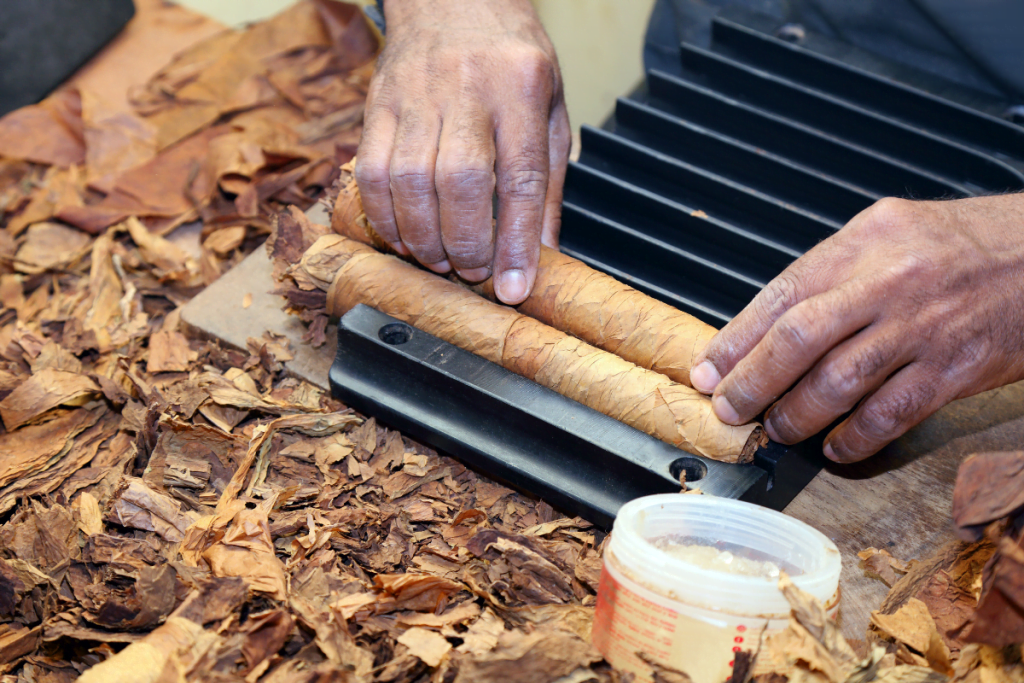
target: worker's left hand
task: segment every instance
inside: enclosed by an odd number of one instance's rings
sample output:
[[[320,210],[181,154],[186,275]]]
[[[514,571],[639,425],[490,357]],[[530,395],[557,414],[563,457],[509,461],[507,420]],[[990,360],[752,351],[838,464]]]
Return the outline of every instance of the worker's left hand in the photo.
[[[839,462],[852,462],[870,456],[947,403],[1024,378],[1024,194],[947,201],[882,200],[852,219],[844,229],[814,248],[775,279],[709,343],[697,359],[690,377],[695,388],[713,395],[714,410],[723,421],[735,425],[750,421],[778,400],[766,416],[765,427],[772,440],[791,444],[813,435],[856,406],[856,410],[826,437],[824,455]]]

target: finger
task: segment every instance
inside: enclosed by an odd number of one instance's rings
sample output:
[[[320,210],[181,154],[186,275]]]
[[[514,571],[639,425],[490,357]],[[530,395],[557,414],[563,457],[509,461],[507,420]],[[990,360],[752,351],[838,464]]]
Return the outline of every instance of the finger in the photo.
[[[449,262],[464,279],[475,282],[489,278],[494,250],[493,209],[495,149],[493,130],[487,113],[467,106],[454,107],[453,115],[445,120],[441,131],[435,179],[439,201],[441,241]]]
[[[730,424],[742,424],[748,422],[761,412],[801,378],[821,358],[837,345],[871,323],[876,313],[877,304],[868,303],[874,300],[864,296],[863,287],[853,282],[797,303],[779,317],[752,350],[736,363],[715,389],[712,403],[718,418]]]
[[[504,117],[496,135],[496,172],[498,203],[497,232],[494,263],[494,278],[495,294],[502,302],[512,305],[520,303],[529,296],[536,274],[540,250],[540,240],[544,217],[549,165],[547,116],[535,109],[531,111],[518,111]]]
[[[399,253],[407,255],[408,251],[401,243],[393,208],[390,184],[390,163],[398,119],[388,107],[367,108],[365,124],[358,150],[354,173],[359,189],[363,208],[371,227]]]
[[[826,439],[823,451],[826,456],[837,462],[846,463],[858,461],[870,456],[936,411],[950,399],[941,388],[945,383],[939,372],[925,363],[914,362],[901,370],[872,395],[847,419],[832,431]]]
[[[543,244],[553,249],[558,249],[558,238],[560,230],[561,205],[569,155],[572,142],[570,124],[564,100],[560,100],[552,112],[549,127],[549,173],[541,240]]]
[[[781,316],[802,301],[828,290],[833,283],[842,281],[846,262],[852,260],[850,253],[837,260],[827,240],[793,263],[770,283],[733,319],[708,343],[695,359],[691,376],[691,385],[702,392],[710,394],[744,357],[751,352]]]
[[[905,335],[898,334],[889,329],[878,330],[872,325],[829,352],[799,383],[796,387],[772,407],[765,420],[765,428],[771,440],[788,444],[799,442],[823,430],[840,416],[852,409],[864,396],[874,391],[884,383],[888,377],[911,360],[915,352],[914,345],[908,344]]]
[[[418,261],[435,272],[443,273],[450,270],[441,241],[440,234],[438,200],[434,184],[436,160],[441,123],[440,116],[427,107],[403,111],[400,117],[390,164],[390,185],[396,223],[401,240]]]

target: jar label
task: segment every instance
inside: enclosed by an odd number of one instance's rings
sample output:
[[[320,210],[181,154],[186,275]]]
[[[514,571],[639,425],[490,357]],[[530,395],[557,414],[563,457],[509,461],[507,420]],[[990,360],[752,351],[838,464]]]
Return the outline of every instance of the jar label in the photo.
[[[614,668],[635,674],[636,683],[652,683],[652,668],[637,654],[642,652],[647,659],[688,674],[694,683],[724,683],[731,675],[735,652],[755,649],[765,623],[744,623],[743,618],[730,615],[711,621],[693,616],[646,598],[628,587],[621,576],[616,577],[606,561],[602,569],[592,634],[593,643]]]

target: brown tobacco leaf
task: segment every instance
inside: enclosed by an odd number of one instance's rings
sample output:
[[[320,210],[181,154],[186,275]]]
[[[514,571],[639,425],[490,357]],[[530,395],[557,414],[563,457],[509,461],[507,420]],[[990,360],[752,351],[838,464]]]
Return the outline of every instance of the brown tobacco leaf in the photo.
[[[17,251],[15,267],[21,273],[36,274],[51,270],[61,269],[70,265],[88,253],[92,240],[86,235],[79,231],[57,223],[47,222],[39,222],[29,227],[25,234],[24,240]]]
[[[909,571],[911,565],[895,558],[887,550],[870,547],[856,554],[862,561],[862,565],[868,574],[873,574],[882,580],[887,586],[892,587],[898,579],[897,573],[904,575]]]
[[[683,671],[671,668],[659,663],[643,652],[638,652],[637,656],[650,666],[651,670],[652,683],[692,683],[691,677]]]
[[[951,674],[950,651],[943,641],[934,622],[925,604],[916,598],[912,598],[893,614],[882,614],[876,611],[871,614],[872,625],[880,631],[884,636],[902,646],[897,653],[897,660],[909,664],[928,667],[940,673]]]
[[[14,623],[0,624],[0,667],[34,651],[39,644],[42,631],[41,627],[31,628]]]
[[[10,112],[0,119],[0,156],[12,159],[21,159],[49,165],[64,166],[83,163],[86,159],[81,116],[81,102],[76,89],[63,89],[55,93],[37,105],[32,105]]]
[[[964,540],[979,540],[984,526],[993,521],[1014,515],[1024,509],[1024,450],[1019,452],[975,454],[966,459],[959,468],[953,499],[953,518]]]
[[[154,531],[167,541],[176,542],[183,540],[185,532],[198,516],[193,512],[182,512],[179,503],[169,496],[151,489],[140,479],[130,478],[123,479],[122,486],[115,494],[106,519],[126,527]]]
[[[464,575],[466,582],[473,590],[488,597],[496,606],[547,603],[566,603],[574,597],[572,580],[574,573],[567,559],[563,558],[542,540],[531,537],[511,534],[495,529],[485,529],[475,534],[466,545],[467,550],[479,558],[492,564],[486,567],[478,564],[467,565]],[[504,563],[494,563],[498,558],[503,559]]]
[[[388,603],[388,607],[395,610],[425,611],[430,612],[437,611],[451,595],[465,589],[462,584],[442,578],[423,574],[401,574],[397,575],[378,575],[374,580],[376,588],[395,600]]]
[[[397,638],[397,642],[406,646],[411,654],[417,657],[430,667],[437,667],[452,649],[452,645],[445,638],[434,631],[424,628],[414,627],[407,630]]]
[[[8,431],[12,431],[52,409],[62,405],[80,405],[100,392],[98,385],[92,380],[83,375],[47,368],[31,376],[0,403],[0,415]]]
[[[100,416],[97,412],[85,410],[72,410],[56,414],[54,419],[44,424],[32,425],[16,431],[0,435],[0,451],[6,455],[0,462],[0,491],[21,477],[44,470],[52,465],[54,459],[66,454],[74,437],[97,422]]]
[[[50,220],[66,208],[81,207],[84,203],[83,194],[85,190],[78,166],[68,168],[52,167],[48,169],[35,192],[30,197],[26,206],[9,220],[6,231],[13,237],[17,237],[28,227],[36,223]]]
[[[202,554],[203,559],[208,563],[214,575],[220,577],[239,577],[245,580],[251,590],[267,593],[279,600],[286,600],[288,596],[284,566],[276,556],[268,525],[268,513],[274,502],[272,498],[251,510],[243,507],[238,510],[218,537]]]
[[[187,619],[172,616],[162,625],[138,642],[133,643],[116,655],[89,668],[77,679],[81,683],[155,683],[163,677],[165,671],[175,671],[178,658],[195,648],[205,635],[202,626]]]
[[[82,103],[83,135],[86,148],[85,162],[88,184],[106,194],[112,191],[115,178],[121,173],[149,161],[156,155],[156,137],[154,128],[131,113],[119,109],[116,105],[106,102],[100,95],[85,87],[79,87]]]
[[[501,635],[505,630],[505,622],[489,608],[482,613],[481,617],[470,625],[466,632],[462,634],[463,643],[458,647],[458,651],[473,656],[481,656],[494,649],[497,645]]]
[[[98,234],[108,227],[133,216],[178,217],[190,211],[198,204],[205,204],[211,197],[215,189],[213,180],[207,171],[205,162],[211,140],[230,131],[227,127],[219,126],[208,129],[163,151],[146,163],[122,174],[114,181],[113,190],[100,202],[85,206],[63,208],[56,214],[59,219],[93,234]]]
[[[989,683],[1017,683],[1024,679],[1024,661],[1022,661],[1022,647],[1018,645],[1004,648],[997,648],[986,645],[972,644],[965,647],[955,666],[954,681],[963,681]]]
[[[163,372],[179,372],[188,370],[192,362],[197,359],[198,354],[191,349],[187,339],[180,333],[173,331],[161,331],[153,334],[149,340],[149,352],[147,358],[147,370],[152,373]]]
[[[976,610],[964,635],[964,640],[996,647],[1006,647],[1024,642],[1024,531],[1017,540],[1008,534],[999,539],[996,551],[982,573],[983,584]]]
[[[548,683],[598,661],[602,658],[591,645],[574,634],[562,630],[546,629],[527,635],[517,631],[505,631],[499,636],[497,645],[493,650],[480,654],[469,654],[460,660],[456,682],[505,683],[512,680],[527,683]]]
[[[373,665],[373,655],[368,651],[357,644],[348,630],[346,621],[334,607],[319,609],[301,598],[292,597],[290,605],[300,621],[314,632],[316,645],[330,663],[347,666],[358,677],[366,676]]]
[[[892,588],[878,611],[883,614],[892,614],[912,598],[916,598],[925,604],[946,644],[954,654],[964,645],[963,630],[972,615],[977,604],[977,593],[983,568],[995,551],[995,545],[986,541],[970,544],[954,541],[941,548],[934,556],[915,564]]]
[[[795,586],[784,572],[778,584],[791,606],[790,624],[786,630],[768,637],[761,648],[754,666],[754,676],[759,679],[775,675],[797,680],[843,683],[858,667],[858,657],[843,637],[834,621],[830,619],[821,603]]]
[[[248,669],[252,670],[280,650],[294,626],[294,620],[288,612],[278,609],[274,609],[262,614],[251,616],[241,631],[246,635],[241,649],[247,665]]]

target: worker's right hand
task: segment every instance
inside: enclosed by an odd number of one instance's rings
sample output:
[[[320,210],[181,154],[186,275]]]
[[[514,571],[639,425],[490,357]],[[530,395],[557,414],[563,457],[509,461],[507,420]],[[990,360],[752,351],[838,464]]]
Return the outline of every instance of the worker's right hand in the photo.
[[[493,274],[495,295],[506,304],[519,304],[529,295],[536,274],[541,243],[557,248],[562,190],[570,144],[570,132],[556,54],[528,0],[387,0],[385,7],[388,36],[368,93],[364,130],[355,170],[365,212],[375,231],[402,254],[410,254],[436,273],[454,270],[467,281],[480,282]],[[497,229],[492,228],[492,199],[496,187],[498,196]]]

